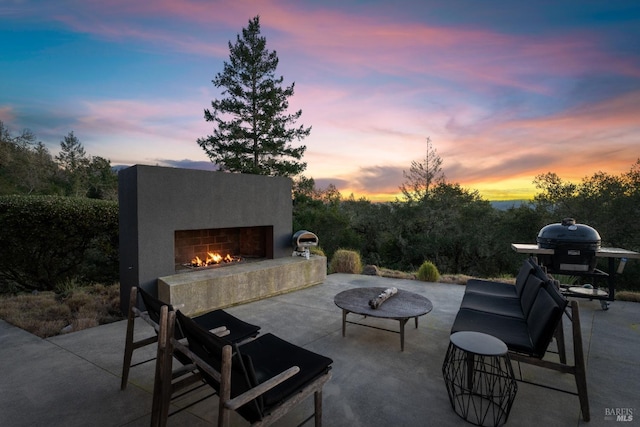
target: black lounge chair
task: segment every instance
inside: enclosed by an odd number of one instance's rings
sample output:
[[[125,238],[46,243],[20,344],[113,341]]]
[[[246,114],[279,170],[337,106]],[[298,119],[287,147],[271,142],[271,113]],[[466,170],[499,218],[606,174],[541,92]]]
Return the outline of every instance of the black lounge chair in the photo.
[[[124,357],[121,384],[121,391],[126,388],[134,350],[157,342],[158,337],[161,306],[167,305],[168,309],[174,311],[173,307],[164,303],[140,288],[133,287],[131,290]],[[258,335],[260,327],[243,321],[222,310],[216,310],[193,318],[194,321],[206,329],[222,335],[226,335],[226,339],[234,343],[240,343]],[[154,328],[156,334],[134,342],[134,333],[135,317],[139,317]],[[177,351],[174,355],[188,370],[191,363],[190,359]],[[136,306],[139,295],[146,310],[141,310]],[[181,339],[185,336],[178,330],[175,338]],[[154,359],[150,359],[139,363],[145,363]],[[176,372],[175,377],[181,372]]]
[[[280,418],[301,401],[314,394],[314,413],[303,422],[314,418],[316,427],[321,426],[322,404],[322,388],[331,377],[331,359],[285,341],[272,334],[265,334],[240,346],[209,332],[179,311],[173,312],[163,309],[160,325],[159,355],[154,396],[154,407],[152,411],[152,425],[165,425],[168,409],[168,381],[166,373],[171,372],[171,352],[178,350],[185,352],[199,369],[204,379],[219,395],[218,426],[228,426],[232,410],[236,411],[252,425],[268,425]],[[183,343],[171,338],[171,330],[176,327],[180,327],[187,338],[188,348],[183,348]]]

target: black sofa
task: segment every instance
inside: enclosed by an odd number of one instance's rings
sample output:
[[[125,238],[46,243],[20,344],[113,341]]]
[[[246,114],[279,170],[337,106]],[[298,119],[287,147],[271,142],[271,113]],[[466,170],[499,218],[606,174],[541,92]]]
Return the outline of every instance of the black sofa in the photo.
[[[578,307],[576,301],[568,302],[560,292],[558,283],[539,266],[534,258],[528,258],[523,263],[517,276],[515,285],[475,279],[468,282],[462,302],[450,332],[473,331],[485,333],[499,338],[507,345],[512,360],[549,368],[574,375],[576,380],[577,392],[580,402],[583,419],[588,422],[590,418]],[[566,358],[562,318],[568,305],[571,309],[567,314],[572,323],[574,358],[574,366],[567,365]],[[548,347],[555,335],[557,343],[560,362],[544,360]]]

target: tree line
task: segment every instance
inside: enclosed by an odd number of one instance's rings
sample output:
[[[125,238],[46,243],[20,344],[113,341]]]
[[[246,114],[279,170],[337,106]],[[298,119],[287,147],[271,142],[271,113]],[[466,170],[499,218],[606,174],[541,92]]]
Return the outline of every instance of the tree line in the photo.
[[[619,175],[597,172],[578,183],[569,182],[551,172],[537,176],[534,181],[538,192],[532,200],[506,210],[495,209],[475,191],[447,181],[441,167],[443,162],[428,139],[424,160],[412,162],[401,187],[402,198],[389,203],[374,203],[364,198],[344,197],[333,184],[325,189],[318,189],[313,178],[295,177],[292,196],[293,216],[292,232],[302,229],[310,230],[319,236],[321,246],[329,258],[339,248],[358,250],[365,263],[406,271],[414,271],[426,260],[432,261],[442,273],[490,277],[513,274],[524,256],[511,250],[510,243],[535,243],[538,231],[544,226],[571,217],[598,230],[605,245],[639,251],[640,245],[640,159],[625,173]],[[78,138],[71,132],[62,140],[60,153],[53,157],[29,130],[14,136],[0,121],[0,194],[51,195],[117,200],[117,176],[106,159],[87,155]],[[640,290],[640,262],[629,262],[618,281],[621,286]]]
[[[329,258],[338,249],[350,249],[359,251],[364,262],[403,271],[414,271],[426,260],[432,261],[442,273],[461,274],[483,277],[496,277],[514,274],[525,255],[516,253],[511,248],[511,243],[535,243],[539,230],[547,224],[560,222],[565,217],[575,218],[577,222],[590,225],[600,233],[603,245],[640,251],[640,159],[625,173],[619,175],[597,172],[578,183],[563,180],[556,173],[548,173],[537,176],[534,181],[538,192],[532,200],[506,210],[495,209],[475,191],[447,181],[438,173],[441,160],[438,156],[435,169],[431,169],[422,162],[414,163],[414,171],[432,170],[425,175],[438,179],[406,182],[401,188],[408,191],[402,200],[386,203],[373,203],[366,199],[344,198],[334,186],[321,190],[316,189],[313,178],[302,178],[294,183],[294,229],[307,229],[317,234],[323,249]],[[640,290],[640,262],[630,262],[616,280],[621,288]],[[606,261],[601,260],[599,267],[606,271]]]
[[[12,132],[0,120],[0,195],[13,194],[38,195],[55,195],[73,197],[83,197],[107,200],[117,200],[117,174],[112,168],[109,160],[98,156],[87,156],[83,145],[72,131],[60,141],[60,152],[54,157],[47,148],[28,128],[17,135]]]

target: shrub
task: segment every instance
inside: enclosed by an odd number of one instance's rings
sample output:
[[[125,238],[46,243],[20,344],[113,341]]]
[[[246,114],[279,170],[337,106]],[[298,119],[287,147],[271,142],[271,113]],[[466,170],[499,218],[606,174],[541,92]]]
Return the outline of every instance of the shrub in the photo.
[[[314,255],[322,256],[326,256],[324,251],[321,247],[317,246],[311,246],[309,249],[311,254]]]
[[[341,273],[360,274],[362,270],[362,264],[360,254],[355,251],[343,249],[337,249],[333,256],[330,263],[330,273]]]
[[[62,295],[51,292],[41,292],[11,296],[4,295],[0,296],[0,318],[18,327],[43,338],[54,336],[62,333],[76,331],[124,319],[119,307],[119,284],[109,285],[110,286],[96,285],[86,286],[72,290],[68,290]]]
[[[0,292],[37,291],[53,290],[67,282],[77,280],[83,284],[94,282],[113,283],[118,280],[118,202],[89,199],[48,196],[0,196],[0,242]]]
[[[417,274],[417,278],[422,281],[429,282],[436,282],[440,279],[440,274],[436,266],[432,262],[428,261],[424,261],[418,270]]]

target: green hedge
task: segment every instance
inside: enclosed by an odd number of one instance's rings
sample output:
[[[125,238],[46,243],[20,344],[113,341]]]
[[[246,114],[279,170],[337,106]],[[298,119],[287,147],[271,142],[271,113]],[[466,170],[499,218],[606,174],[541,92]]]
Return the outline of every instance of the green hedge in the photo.
[[[112,283],[118,280],[118,202],[80,198],[69,198],[53,196],[0,196],[0,292],[12,292],[28,290],[54,290],[59,286],[71,282],[88,283],[93,282]]]

